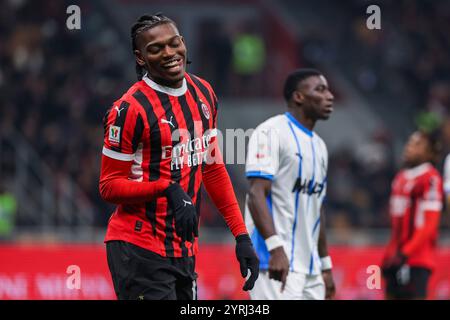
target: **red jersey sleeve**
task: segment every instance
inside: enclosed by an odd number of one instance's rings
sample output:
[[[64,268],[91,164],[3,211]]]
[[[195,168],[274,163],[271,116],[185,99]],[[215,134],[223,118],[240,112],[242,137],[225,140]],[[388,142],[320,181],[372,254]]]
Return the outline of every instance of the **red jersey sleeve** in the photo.
[[[117,160],[104,155],[103,154],[99,186],[100,194],[103,200],[116,204],[128,204],[148,202],[158,197],[162,196],[164,191],[169,185],[170,181],[161,179],[154,182],[140,182],[128,180],[129,173],[131,169],[131,162],[127,161]]]
[[[210,161],[205,164],[203,172],[203,180],[205,188],[209,196],[224,218],[225,221],[235,237],[241,234],[249,233],[248,232],[244,222],[242,214],[237,201],[231,181],[223,161],[222,155],[219,147],[217,133],[212,140],[209,149]],[[204,83],[208,88],[213,102],[213,126],[212,130],[217,130],[217,111],[218,101],[216,96],[210,85],[205,80]]]
[[[203,173],[203,180],[205,188],[209,196],[224,218],[228,226],[235,237],[241,234],[248,233],[236,198],[230,178],[223,162],[216,162],[205,165]]]
[[[99,185],[99,190],[102,198],[106,201],[117,204],[127,204],[140,203],[150,201],[160,196],[168,186],[170,181],[161,179],[154,182],[129,180],[132,165],[135,158],[135,154],[145,129],[143,118],[138,109],[126,101],[121,101],[113,105],[107,112],[104,118],[104,140],[101,170]]]
[[[126,101],[122,101],[118,100],[107,112],[103,120],[104,126],[104,139],[103,154],[116,160],[129,161],[133,160],[135,153],[140,142],[145,128],[144,125],[143,117],[136,106]]]

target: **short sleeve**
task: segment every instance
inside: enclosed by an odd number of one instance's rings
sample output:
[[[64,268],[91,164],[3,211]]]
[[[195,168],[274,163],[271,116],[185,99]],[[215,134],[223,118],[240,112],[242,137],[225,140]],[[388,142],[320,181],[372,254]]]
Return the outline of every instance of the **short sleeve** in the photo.
[[[142,137],[144,128],[144,122],[142,117],[137,108],[126,101],[119,101],[114,104],[106,113],[103,120],[104,128],[104,137],[103,154],[113,159],[125,161],[132,161]]]
[[[280,135],[277,129],[267,126],[262,125],[257,127],[251,136],[248,145],[246,165],[246,175],[249,179],[255,177],[273,180],[274,176],[278,171],[279,167],[280,148],[279,137]]]

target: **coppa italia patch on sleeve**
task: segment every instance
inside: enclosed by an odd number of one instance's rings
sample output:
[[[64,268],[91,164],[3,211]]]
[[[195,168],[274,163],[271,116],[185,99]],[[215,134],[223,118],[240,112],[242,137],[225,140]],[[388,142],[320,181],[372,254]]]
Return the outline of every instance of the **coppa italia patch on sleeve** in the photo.
[[[118,144],[120,143],[120,139],[121,127],[117,126],[110,126],[109,133],[109,141],[112,143]]]

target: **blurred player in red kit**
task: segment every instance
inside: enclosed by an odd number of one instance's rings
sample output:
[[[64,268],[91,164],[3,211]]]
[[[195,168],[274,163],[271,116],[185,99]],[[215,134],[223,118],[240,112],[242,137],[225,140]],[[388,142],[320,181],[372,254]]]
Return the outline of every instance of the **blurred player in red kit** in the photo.
[[[427,295],[427,287],[430,276],[435,266],[434,252],[438,234],[439,221],[443,204],[443,185],[441,176],[435,166],[440,150],[440,144],[437,134],[420,131],[416,131],[410,137],[404,148],[403,157],[404,168],[393,179],[390,201],[390,213],[392,225],[392,235],[384,256],[382,267],[384,277],[386,281],[386,299],[425,299]]]
[[[208,82],[185,71],[187,51],[184,40],[173,21],[163,14],[141,16],[131,29],[131,38],[138,80],[127,92],[110,107],[104,118],[105,132],[99,188],[103,199],[118,205],[109,221],[105,239],[108,263],[116,294],[119,299],[192,300],[197,298],[195,259],[198,249],[198,233],[200,190],[202,183],[236,239],[236,254],[243,278],[252,273],[243,286],[243,290],[251,290],[258,275],[258,259],[252,245],[227,172],[217,146],[217,131],[216,127],[218,103],[215,93]]]

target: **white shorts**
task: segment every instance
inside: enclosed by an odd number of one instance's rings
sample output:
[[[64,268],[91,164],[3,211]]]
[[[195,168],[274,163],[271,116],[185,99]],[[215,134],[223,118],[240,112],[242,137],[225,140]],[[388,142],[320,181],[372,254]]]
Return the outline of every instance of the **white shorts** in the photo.
[[[250,296],[252,300],[325,300],[325,287],[322,275],[310,275],[299,273],[290,272],[288,275],[284,291],[281,293],[281,282],[269,278],[268,270],[261,271],[253,289],[250,292]]]

